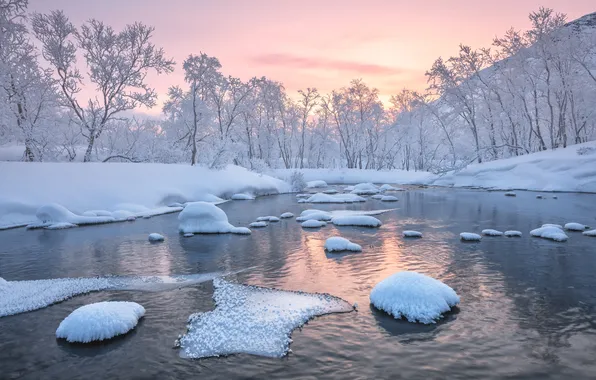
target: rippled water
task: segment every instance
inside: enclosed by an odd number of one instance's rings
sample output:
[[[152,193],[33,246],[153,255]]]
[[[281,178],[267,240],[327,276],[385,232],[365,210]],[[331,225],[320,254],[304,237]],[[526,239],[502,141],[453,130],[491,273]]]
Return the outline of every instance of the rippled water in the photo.
[[[357,205],[322,205],[322,209],[373,209],[394,207],[398,209],[378,217],[385,224],[379,229],[328,226],[316,231],[304,230],[293,220],[275,223],[248,236],[233,235],[184,237],[178,236],[176,214],[133,222],[57,231],[27,231],[22,229],[0,232],[0,275],[8,280],[105,275],[160,275],[254,268],[236,275],[239,282],[278,288],[330,293],[359,304],[359,312],[320,317],[293,333],[292,353],[281,359],[242,355],[193,361],[181,359],[172,347],[191,313],[213,309],[212,284],[159,293],[125,292],[102,292],[78,297],[38,311],[0,319],[0,379],[162,378],[404,378],[408,379],[509,378],[595,378],[596,369],[596,239],[569,232],[570,240],[563,244],[529,237],[528,231],[544,223],[577,222],[596,225],[596,195],[558,194],[559,199],[536,200],[535,194],[519,192],[516,198],[504,197],[502,192],[435,189],[415,189],[399,195],[400,203],[388,204],[373,200]],[[462,296],[461,306],[436,325],[427,326],[398,321],[369,307],[368,295],[373,286],[385,277],[403,269],[420,271],[446,282]],[[73,345],[54,339],[59,322],[78,306],[103,300],[129,300],[141,303],[148,312],[134,332],[105,344]],[[234,225],[247,225],[259,216],[301,211],[312,206],[297,203],[292,194],[221,204]],[[459,232],[480,232],[483,228],[516,229],[525,233],[523,239],[485,238],[479,243],[461,243]],[[339,255],[324,253],[324,238],[339,234],[363,246],[365,252]],[[421,240],[403,240],[400,232],[406,228],[424,232]],[[156,231],[167,236],[163,244],[148,244],[147,234]]]

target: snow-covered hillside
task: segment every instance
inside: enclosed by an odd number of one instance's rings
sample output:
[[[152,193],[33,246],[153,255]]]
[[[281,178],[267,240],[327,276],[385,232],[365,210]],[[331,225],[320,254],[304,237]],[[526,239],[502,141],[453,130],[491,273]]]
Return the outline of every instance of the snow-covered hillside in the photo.
[[[228,199],[235,193],[242,192],[260,195],[286,192],[291,189],[287,183],[266,175],[261,175],[236,166],[228,166],[225,170],[217,171],[185,165],[108,163],[42,163],[0,162],[0,229],[35,222],[37,209],[45,204],[56,203],[79,215],[91,210],[128,211],[133,213],[146,212],[174,204],[200,200],[210,201],[214,195]]]

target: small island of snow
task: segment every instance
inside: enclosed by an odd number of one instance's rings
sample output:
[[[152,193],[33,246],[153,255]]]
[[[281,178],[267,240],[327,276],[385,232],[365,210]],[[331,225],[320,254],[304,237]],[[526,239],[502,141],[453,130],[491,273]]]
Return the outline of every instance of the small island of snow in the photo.
[[[149,233],[148,240],[151,242],[160,242],[165,240],[165,238],[163,235],[156,233],[151,233],[150,235]]]
[[[543,238],[552,240],[560,242],[568,241],[568,236],[564,233],[562,229],[552,225],[543,225],[541,228],[535,229],[530,232],[531,236]]]
[[[421,232],[410,230],[403,231],[403,237],[416,238],[422,238],[422,236],[423,236]]]
[[[507,237],[522,237],[522,232],[514,230],[507,230],[509,231],[505,231],[504,234]]]
[[[324,248],[329,252],[340,251],[355,251],[357,252],[362,251],[362,247],[360,245],[353,243],[347,239],[342,237],[331,237],[326,240]]]
[[[566,229],[564,230],[575,231],[584,231],[588,229],[589,229],[589,227],[580,223],[570,222],[571,223],[566,223],[564,227]]]
[[[371,216],[365,215],[353,215],[349,216],[337,216],[332,219],[332,223],[337,226],[355,226],[376,228],[381,226],[382,222],[378,219]]]
[[[473,233],[466,232],[462,232],[461,234],[460,232],[460,239],[464,241],[480,241],[482,237],[480,235]]]
[[[483,231],[482,229],[482,234],[488,236],[503,236],[503,233],[504,232],[493,229],[484,229]]]
[[[267,227],[268,225],[268,223],[264,221],[255,221],[257,222],[250,223],[249,227],[252,228],[260,228]]]
[[[327,225],[327,223],[323,221],[313,220],[308,220],[300,224],[304,228],[319,228]]]
[[[187,204],[178,217],[179,223],[179,229],[180,233],[185,234],[189,233],[200,234],[231,233],[245,233],[245,230],[240,230],[229,223],[226,213],[218,207],[212,203],[204,202],[193,202]]]

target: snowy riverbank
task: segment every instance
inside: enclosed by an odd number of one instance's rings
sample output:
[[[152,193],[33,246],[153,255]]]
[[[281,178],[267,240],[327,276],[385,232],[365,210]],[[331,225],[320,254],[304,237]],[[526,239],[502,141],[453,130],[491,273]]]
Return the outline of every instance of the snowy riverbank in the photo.
[[[396,184],[422,184],[432,180],[434,174],[427,172],[420,172],[401,170],[390,170],[384,171],[357,169],[279,169],[273,170],[268,174],[284,180],[289,181],[293,172],[298,171],[303,173],[305,181],[323,180],[329,184],[343,184],[352,185],[362,183],[372,183],[383,184],[387,183]]]
[[[70,211],[78,215],[94,210],[117,211],[129,212],[136,216],[152,215],[167,212],[170,205],[192,201],[212,199],[214,195],[228,200],[234,193],[248,193],[254,195],[262,195],[289,192],[291,187],[286,183],[270,176],[257,174],[236,166],[230,166],[224,170],[216,171],[184,165],[110,163],[42,163],[0,162],[0,229],[30,224],[37,221],[36,212],[42,206],[52,203],[60,204]]]

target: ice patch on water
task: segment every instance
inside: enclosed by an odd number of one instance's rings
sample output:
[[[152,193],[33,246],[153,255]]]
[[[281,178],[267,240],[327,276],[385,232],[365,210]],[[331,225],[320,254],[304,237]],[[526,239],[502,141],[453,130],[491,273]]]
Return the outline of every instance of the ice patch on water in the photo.
[[[216,272],[214,273],[166,276],[104,277],[88,278],[70,278],[18,281],[10,281],[0,284],[0,317],[27,312],[43,308],[55,303],[60,302],[78,295],[105,290],[167,291],[212,280],[223,273]]]
[[[131,330],[138,324],[138,320],[145,315],[145,309],[137,303],[131,302],[111,301],[90,304],[80,307],[75,310],[62,321],[56,331],[56,337],[65,339],[70,342],[88,343],[94,341],[100,341],[113,338],[113,337],[124,334]]]
[[[283,357],[289,350],[292,331],[317,316],[334,313],[350,312],[354,309],[349,303],[339,298],[326,294],[314,294],[279,290],[236,284],[218,278],[213,281],[215,290],[213,297],[217,306],[213,311],[194,314],[189,317],[187,333],[178,340],[181,349],[180,356],[186,358],[202,358],[243,353],[271,357]]]

